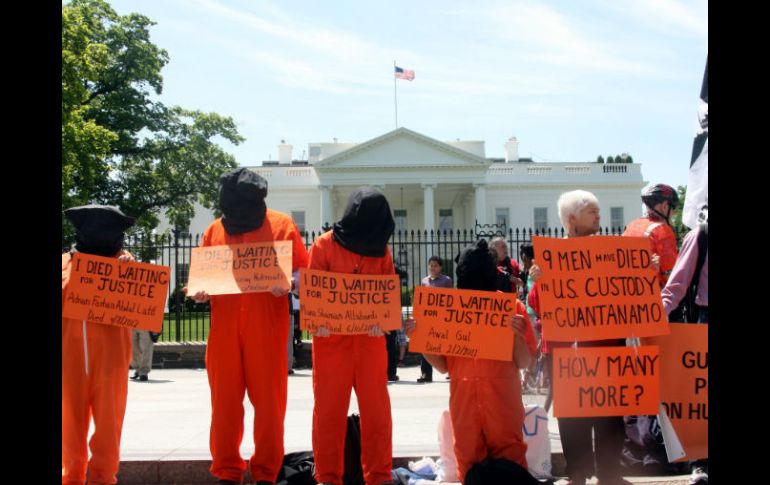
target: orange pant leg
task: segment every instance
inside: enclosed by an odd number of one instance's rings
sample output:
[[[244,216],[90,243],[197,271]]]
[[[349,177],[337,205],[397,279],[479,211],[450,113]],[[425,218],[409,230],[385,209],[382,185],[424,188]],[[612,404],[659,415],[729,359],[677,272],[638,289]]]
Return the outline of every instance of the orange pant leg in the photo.
[[[353,337],[349,336],[314,337],[312,350],[314,403],[312,440],[316,471],[315,481],[336,485],[341,485],[344,471],[344,448],[348,408],[354,379],[355,362],[353,358]]]
[[[239,307],[231,305],[218,305],[212,308],[212,323],[206,351],[206,365],[211,394],[212,415],[210,433],[210,447],[212,458],[211,473],[219,479],[223,479],[241,482],[246,465],[240,454],[240,446],[242,441],[244,424],[244,413],[243,402],[245,394],[245,380],[243,370],[242,356],[238,325]]]
[[[261,305],[257,307],[250,307],[249,318],[256,318],[256,324],[243,326],[244,343],[243,362],[247,390],[250,401],[254,408],[254,419],[253,434],[255,450],[249,461],[249,465],[253,481],[275,482],[282,466],[284,454],[284,423],[287,399],[288,361],[287,348],[289,315],[285,305]],[[276,297],[268,296],[268,300]]]
[[[354,336],[356,347],[354,348],[355,374],[354,388],[358,399],[361,423],[362,466],[366,485],[378,485],[391,479],[392,459],[392,424],[390,400],[387,385],[387,357],[385,337]]]
[[[472,378],[465,378],[453,375],[450,384],[450,413],[454,435],[454,449],[457,461],[459,478],[462,483],[465,475],[472,465],[483,460],[487,457],[487,449],[482,430],[481,403],[477,381]]]
[[[521,387],[518,380],[514,381],[508,378],[489,378],[479,383],[484,411],[482,415],[483,429],[487,450],[488,458],[506,459],[516,463],[527,469],[526,454],[527,447],[523,435],[524,410],[520,392]]]
[[[120,443],[127,399],[128,381],[127,377],[131,356],[131,329],[114,327],[101,324],[88,324],[89,356],[89,374],[92,416],[94,421],[94,432],[89,443],[91,453],[89,483],[100,483],[109,484],[116,483],[120,459]]]
[[[85,366],[83,334],[83,322],[63,318],[62,323],[62,476],[62,484],[73,485],[80,485],[85,483],[88,460],[88,453],[87,442],[90,417],[90,407],[88,399],[88,379]]]

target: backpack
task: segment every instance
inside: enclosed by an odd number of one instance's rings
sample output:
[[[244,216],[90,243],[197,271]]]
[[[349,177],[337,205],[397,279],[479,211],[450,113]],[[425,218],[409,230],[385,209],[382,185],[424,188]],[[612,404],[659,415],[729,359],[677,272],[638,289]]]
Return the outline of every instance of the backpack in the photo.
[[[286,454],[283,461],[282,467],[277,478],[276,485],[316,485],[317,483],[314,478],[315,470],[313,451],[305,451]]]
[[[347,427],[345,439],[344,458],[344,466],[343,485],[365,485],[361,461],[361,448],[360,417],[358,414],[353,414],[347,417]]]

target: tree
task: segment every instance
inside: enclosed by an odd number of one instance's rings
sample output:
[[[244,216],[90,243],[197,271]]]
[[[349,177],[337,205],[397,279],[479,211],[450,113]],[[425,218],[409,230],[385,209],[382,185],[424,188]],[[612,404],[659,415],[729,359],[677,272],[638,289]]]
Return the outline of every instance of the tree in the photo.
[[[679,203],[676,209],[672,211],[672,214],[670,218],[670,222],[679,243],[689,230],[682,222],[682,212],[686,195],[686,191],[687,187],[681,185],[677,187],[677,192],[679,199]]]
[[[599,163],[604,164],[605,162],[604,158],[600,155],[599,155],[596,161],[596,163]]]
[[[209,209],[215,206],[219,174],[238,166],[233,156],[225,152],[214,140],[221,139],[237,145],[243,141],[230,117],[172,106],[151,99],[152,94],[161,95],[163,82],[160,71],[169,61],[168,53],[150,42],[148,27],[155,24],[146,17],[136,13],[120,16],[104,0],[74,0],[62,6],[62,209],[89,203],[117,205],[127,214],[138,218],[137,231],[148,231],[158,225],[160,211],[164,210],[172,225],[185,228],[194,214],[193,204],[197,201]],[[71,228],[65,223],[64,239],[71,235]]]
[[[627,163],[634,163],[633,160],[632,156],[630,155],[628,155],[627,159],[624,161]]]
[[[605,163],[612,164],[610,163],[615,163],[615,159],[611,155],[607,157],[607,162]]]

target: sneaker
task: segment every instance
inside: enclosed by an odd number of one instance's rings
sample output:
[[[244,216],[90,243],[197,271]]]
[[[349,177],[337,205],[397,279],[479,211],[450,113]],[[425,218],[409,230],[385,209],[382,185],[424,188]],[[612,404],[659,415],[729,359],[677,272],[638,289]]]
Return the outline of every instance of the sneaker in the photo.
[[[621,477],[618,477],[618,478],[606,480],[597,480],[597,485],[634,485],[630,482],[626,480]]]
[[[399,377],[396,375],[392,376],[389,376],[388,379],[389,382],[394,382],[399,381]]]
[[[432,382],[432,377],[424,376],[422,376],[416,380],[419,383],[427,383]]]
[[[296,372],[292,369],[289,369],[288,371],[288,375],[294,375],[295,373]]]
[[[586,483],[586,479],[584,478],[578,478],[574,479],[569,479],[566,483],[565,485],[585,485]]]
[[[144,382],[148,381],[148,376],[146,375],[142,375],[138,377],[138,380]]]
[[[695,467],[693,470],[688,482],[689,485],[708,485],[708,476],[704,469],[700,467]]]
[[[135,372],[133,376],[130,377],[131,380],[137,380],[139,378],[139,374]]]

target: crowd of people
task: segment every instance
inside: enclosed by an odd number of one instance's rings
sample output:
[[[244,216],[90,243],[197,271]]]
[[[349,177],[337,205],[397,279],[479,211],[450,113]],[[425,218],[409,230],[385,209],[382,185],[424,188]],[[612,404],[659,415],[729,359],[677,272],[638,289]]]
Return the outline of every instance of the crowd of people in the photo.
[[[268,292],[214,295],[201,291],[189,296],[197,303],[211,302],[211,326],[206,353],[206,367],[211,398],[210,471],[220,484],[242,483],[247,466],[257,484],[275,484],[284,458],[283,436],[292,348],[290,293],[297,294],[300,268],[348,274],[388,275],[396,273],[388,243],[395,226],[389,203],[380,191],[366,186],[351,193],[342,218],[307,250],[291,217],[266,207],[267,180],[243,167],[221,176],[219,205],[223,214],[206,229],[201,246],[210,246],[292,240],[292,283],[290,291],[276,286]],[[522,394],[539,385],[547,390],[546,410],[553,402],[550,352],[569,343],[549,341],[539,319],[538,280],[541,274],[531,243],[520,246],[521,263],[511,258],[505,238],[497,237],[464,249],[457,257],[455,279],[442,273],[443,261],[436,255],[428,261],[429,274],[420,282],[422,286],[517,293],[516,313],[509,323],[510,331],[516,336],[510,361],[423,354],[419,382],[432,383],[435,370],[450,377],[449,408],[455,435],[454,447],[461,483],[471,483],[492,460],[508,464],[509,483],[537,483],[527,471],[526,446],[521,430],[524,417]],[[315,479],[321,484],[343,484],[346,421],[351,392],[356,391],[360,411],[361,463],[366,485],[392,484],[392,422],[388,383],[398,379],[387,355],[406,348],[406,338],[420,322],[410,318],[404,322],[403,333],[386,332],[376,325],[366,335],[336,335],[321,325],[313,334],[312,369],[314,400],[312,434]],[[133,340],[135,380],[145,381],[150,369],[152,340],[148,332],[131,333],[131,329],[62,318],[62,484],[86,484],[86,471],[90,485],[116,483]],[[678,201],[674,189],[657,184],[641,197],[650,212],[628,226],[625,235],[650,238],[667,313],[677,310],[696,279],[698,322],[708,322],[707,257],[702,240],[708,223],[686,235],[679,259],[669,218]],[[626,484],[620,465],[624,438],[624,418],[615,416],[590,418],[557,418],[570,484],[580,485],[595,474],[600,485]],[[135,221],[114,207],[90,205],[64,211],[78,233],[70,256],[78,252],[131,261],[134,257],[123,249],[124,233]],[[590,237],[599,231],[600,203],[592,193],[580,190],[563,193],[558,201],[559,216],[568,238]],[[244,396],[254,408],[254,454],[245,462],[239,451],[244,429]],[[626,345],[624,340],[581,342],[581,347]],[[698,462],[693,475],[706,484],[705,462]],[[63,257],[63,290],[70,259]],[[94,438],[86,442],[91,417],[94,422]]]

